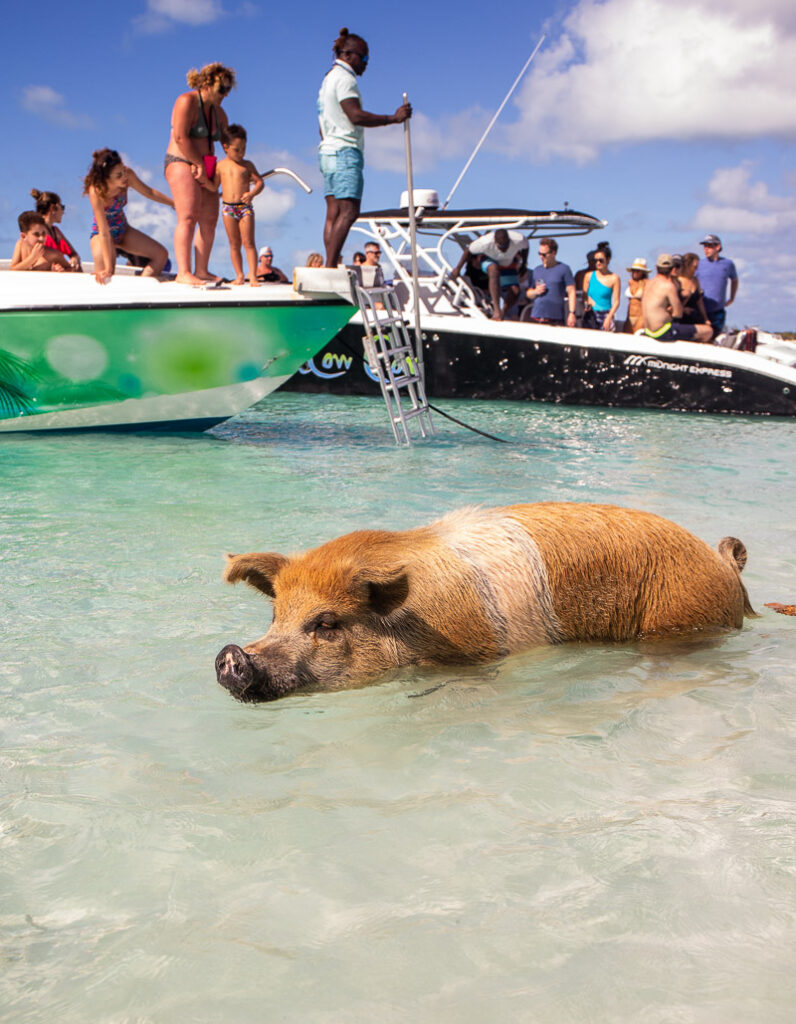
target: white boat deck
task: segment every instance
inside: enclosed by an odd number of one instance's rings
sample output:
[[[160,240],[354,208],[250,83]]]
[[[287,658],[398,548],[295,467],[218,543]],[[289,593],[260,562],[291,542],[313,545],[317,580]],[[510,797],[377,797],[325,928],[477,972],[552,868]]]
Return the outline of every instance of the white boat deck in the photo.
[[[107,284],[101,285],[94,279],[90,264],[84,264],[84,273],[35,272],[29,271],[11,272],[7,269],[10,261],[3,259],[0,263],[0,311],[80,307],[181,306],[267,305],[319,301],[353,301],[348,274],[344,269],[298,268],[294,271],[294,284],[264,284],[259,287],[231,285],[196,287],[133,273],[126,268],[120,268]]]

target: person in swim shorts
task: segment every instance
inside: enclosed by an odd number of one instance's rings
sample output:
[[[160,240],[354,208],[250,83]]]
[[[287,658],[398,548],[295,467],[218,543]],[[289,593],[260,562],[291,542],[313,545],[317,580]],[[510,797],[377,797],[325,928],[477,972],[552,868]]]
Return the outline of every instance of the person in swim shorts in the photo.
[[[664,342],[683,340],[687,341],[710,342],[713,332],[708,324],[689,324],[674,322],[682,316],[683,309],[679,291],[672,277],[674,262],[670,254],[664,253],[658,256],[656,263],[657,275],[648,281],[642,296],[642,310],[645,327],[644,333],[647,337]]]
[[[255,244],[253,198],[264,189],[264,181],[252,162],[245,159],[247,136],[245,129],[236,123],[228,126],[222,137],[222,144],[226,157],[218,162],[213,180],[214,187],[221,188],[223,220],[230,247],[231,259],[236,276],[232,283],[239,286],[245,283],[241,253],[241,245],[245,249],[249,270],[249,284],[258,288],[257,269],[257,252]]]
[[[457,265],[451,272],[450,279],[455,281],[470,256],[481,255],[492,261],[487,267],[487,273],[489,292],[492,304],[492,319],[499,321],[504,319],[519,298],[519,278],[526,270],[529,242],[519,231],[500,228],[476,239],[465,248]],[[501,296],[503,296],[503,306],[501,310]]]
[[[364,143],[364,128],[400,123],[411,117],[412,107],[407,103],[397,108],[394,114],[382,115],[362,110],[361,96],[356,79],[364,73],[369,59],[369,48],[364,39],[343,28],[333,46],[335,62],[321,84],[317,104],[320,131],[319,160],[324,179],[324,193],[327,207],[324,229],[324,242],[327,267],[337,267],[350,228],[359,215],[363,187]]]

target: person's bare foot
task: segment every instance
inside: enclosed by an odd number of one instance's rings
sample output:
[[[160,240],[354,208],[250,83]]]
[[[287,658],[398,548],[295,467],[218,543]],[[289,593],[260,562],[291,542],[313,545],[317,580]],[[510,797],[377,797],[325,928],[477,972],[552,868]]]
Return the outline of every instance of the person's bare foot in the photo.
[[[220,283],[222,279],[217,275],[207,272],[209,273],[203,274],[198,274],[194,275],[199,278],[203,283],[207,283],[216,284]]]
[[[256,276],[252,276],[249,280],[249,283],[251,287],[260,287],[260,283],[257,279]]]
[[[492,320],[498,322],[503,320],[503,315],[499,312],[494,312],[492,316]]]
[[[200,286],[206,284],[207,281],[191,273],[179,274],[175,277],[175,283],[181,283],[193,286]]]
[[[232,285],[238,286],[242,285],[246,283],[245,279],[242,274],[231,281]]]

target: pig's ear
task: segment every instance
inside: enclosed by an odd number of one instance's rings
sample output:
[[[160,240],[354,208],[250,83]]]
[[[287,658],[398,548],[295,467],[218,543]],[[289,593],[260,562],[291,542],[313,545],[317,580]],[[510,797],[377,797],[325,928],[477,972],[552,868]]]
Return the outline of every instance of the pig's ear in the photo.
[[[391,569],[385,569],[369,567],[361,570],[357,573],[356,580],[357,585],[362,588],[365,600],[369,608],[377,614],[384,615],[389,614],[405,603],[409,592],[409,579],[404,566]]]
[[[223,576],[226,582],[234,584],[242,580],[272,598],[274,597],[273,580],[289,561],[286,557],[277,553],[268,552],[263,553],[227,554],[227,563]]]

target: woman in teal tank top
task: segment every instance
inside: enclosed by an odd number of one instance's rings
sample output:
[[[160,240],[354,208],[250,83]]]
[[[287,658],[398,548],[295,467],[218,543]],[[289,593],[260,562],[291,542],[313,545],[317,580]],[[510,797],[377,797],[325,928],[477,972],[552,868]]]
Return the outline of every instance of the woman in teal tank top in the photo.
[[[609,255],[601,250],[597,250],[594,257],[595,269],[585,274],[583,286],[586,297],[586,304],[592,315],[598,329],[609,331],[616,331],[615,316],[620,304],[621,284],[619,276],[608,269]]]

